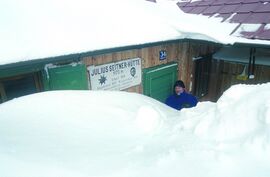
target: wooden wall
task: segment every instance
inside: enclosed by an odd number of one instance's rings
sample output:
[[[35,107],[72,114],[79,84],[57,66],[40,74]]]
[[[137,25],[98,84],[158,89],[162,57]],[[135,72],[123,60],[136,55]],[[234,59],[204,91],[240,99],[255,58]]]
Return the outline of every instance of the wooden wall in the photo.
[[[219,49],[219,46],[213,44],[194,42],[190,42],[185,45],[182,45],[182,54],[180,57],[182,58],[180,66],[180,74],[179,78],[185,82],[187,91],[191,92],[192,93],[194,88],[195,78],[195,70],[196,68],[195,63],[193,60],[194,57],[197,57],[206,55],[211,54]]]
[[[227,62],[220,60],[221,61],[215,60],[212,61],[212,66],[210,79],[209,90],[209,94],[206,99],[209,100],[213,101],[217,101],[218,99],[223,93],[225,91],[231,86],[237,84],[258,84],[263,83],[270,82],[270,66],[268,66],[256,65],[255,70],[255,74],[254,72],[255,77],[254,79],[240,80],[237,79],[237,76],[241,74],[247,64],[243,64]]]
[[[194,78],[193,78],[195,70],[194,69],[194,63],[192,58],[197,56],[204,55],[214,50],[215,46],[206,43],[178,42],[173,43],[165,43],[161,45],[137,49],[111,53],[95,56],[91,56],[83,58],[84,63],[88,66],[93,65],[99,65],[114,62],[131,58],[135,58],[138,57],[142,59],[142,69],[169,63],[172,62],[178,62],[178,66],[179,72],[178,79],[182,80],[186,83],[186,87],[189,92],[192,92]],[[127,91],[142,93],[143,91],[142,85],[138,86],[127,89]],[[164,50],[167,52],[167,59],[163,61],[159,61],[159,51]]]

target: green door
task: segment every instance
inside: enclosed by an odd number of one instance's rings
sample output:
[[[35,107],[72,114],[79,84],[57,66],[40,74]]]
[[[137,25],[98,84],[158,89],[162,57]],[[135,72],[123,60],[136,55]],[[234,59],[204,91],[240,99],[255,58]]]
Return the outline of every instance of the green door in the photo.
[[[177,62],[172,64],[163,65],[156,67],[144,69],[143,74],[143,91],[145,95],[149,96],[158,100],[162,102],[165,102],[166,98],[173,92],[173,86],[177,78]]]
[[[48,68],[47,73],[48,74],[47,79],[47,84],[48,90],[84,90],[88,89],[87,73],[86,68],[84,64],[77,64],[75,65],[67,65]]]

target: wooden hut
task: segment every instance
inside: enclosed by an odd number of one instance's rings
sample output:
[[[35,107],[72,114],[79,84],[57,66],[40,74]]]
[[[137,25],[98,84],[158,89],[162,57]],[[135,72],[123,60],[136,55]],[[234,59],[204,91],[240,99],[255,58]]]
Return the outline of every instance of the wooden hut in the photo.
[[[204,75],[196,74],[197,82],[205,82],[204,87],[201,89],[195,86],[194,90],[197,91],[197,96],[204,100],[216,101],[226,89],[235,84],[257,84],[270,82],[270,46],[269,42],[270,38],[270,1],[250,1],[240,0],[236,1],[224,0],[214,1],[206,0],[204,1],[190,1],[186,2],[180,1],[177,4],[180,9],[185,13],[205,16],[211,19],[219,19],[221,24],[231,24],[236,26],[231,31],[227,38],[233,38],[231,43],[225,44],[220,48],[203,60],[197,62],[196,70],[198,71],[203,70]],[[203,80],[198,78],[206,76]],[[198,92],[198,88],[202,92]]]
[[[197,32],[182,30],[181,21],[174,20],[173,25],[166,22],[167,18],[176,14],[170,14],[167,7],[162,9],[163,4],[159,5],[153,1],[132,2],[119,0],[121,6],[110,1],[106,6],[97,0],[97,6],[87,6],[80,1],[75,4],[70,4],[59,14],[59,8],[50,9],[52,1],[46,2],[42,8],[38,4],[29,11],[38,12],[37,16],[42,16],[44,21],[38,21],[39,26],[34,25],[32,29],[38,28],[42,30],[58,23],[65,18],[70,19],[60,26],[55,26],[50,34],[50,28],[35,36],[33,29],[33,36],[29,36],[29,31],[22,33],[33,40],[25,44],[25,48],[14,42],[25,39],[21,38],[12,41],[8,35],[1,36],[9,42],[1,46],[5,49],[0,54],[0,103],[21,96],[42,91],[53,90],[121,90],[140,93],[147,95],[163,102],[168,95],[172,93],[174,81],[180,79],[185,82],[187,91],[192,93],[202,100],[216,100],[224,90],[234,83],[258,83],[270,81],[268,66],[254,64],[253,53],[248,63],[248,71],[252,72],[249,76],[254,75],[255,79],[243,80],[240,76],[247,64],[239,64],[232,55],[230,61],[224,58],[224,51],[229,47],[235,48],[235,45],[227,45],[204,33],[200,33],[200,28]],[[193,3],[178,3],[177,12],[194,5]],[[34,18],[31,13],[27,13],[24,24],[32,24]],[[18,19],[24,14],[24,10],[18,8]],[[189,17],[180,12],[181,19],[189,21]],[[52,14],[56,13],[57,17],[47,15],[48,7]],[[166,9],[169,15],[160,16]],[[248,50],[255,47],[246,46],[243,51]],[[253,39],[249,39],[243,44],[247,45]],[[106,10],[106,14],[100,15],[101,10]],[[262,42],[263,48],[269,45]],[[78,13],[69,14],[73,10]],[[16,29],[11,24],[9,28]],[[263,56],[266,50],[262,49]],[[261,40],[255,45],[259,46]],[[138,24],[133,22],[140,20]],[[194,27],[199,26],[195,22]],[[123,6],[125,10],[122,15]],[[89,20],[89,24],[84,22]],[[70,27],[71,22],[74,26]],[[270,59],[266,57],[267,62]]]

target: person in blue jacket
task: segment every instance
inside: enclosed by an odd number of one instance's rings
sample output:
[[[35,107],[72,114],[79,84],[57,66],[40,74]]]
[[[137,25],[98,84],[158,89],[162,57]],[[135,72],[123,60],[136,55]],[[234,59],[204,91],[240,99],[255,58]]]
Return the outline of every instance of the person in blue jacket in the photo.
[[[179,80],[175,82],[174,87],[174,94],[170,95],[166,100],[165,104],[175,109],[180,110],[183,108],[190,108],[196,106],[198,102],[197,98],[190,94],[185,91],[185,86],[183,82],[184,81]]]

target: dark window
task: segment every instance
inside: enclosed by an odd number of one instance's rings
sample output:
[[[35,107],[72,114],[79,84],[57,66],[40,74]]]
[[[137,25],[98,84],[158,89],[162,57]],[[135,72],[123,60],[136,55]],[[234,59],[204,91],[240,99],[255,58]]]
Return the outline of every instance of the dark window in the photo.
[[[195,62],[196,69],[195,72],[195,93],[196,97],[200,98],[206,95],[207,95],[209,86],[209,81],[211,66],[211,61],[212,55],[208,55],[206,56],[200,57],[200,59],[197,59]]]
[[[34,93],[40,91],[40,83],[38,79],[37,74],[28,74],[30,75],[25,75],[17,77],[7,79],[0,81],[0,85],[2,85],[0,101],[4,102],[5,101],[22,96]]]

